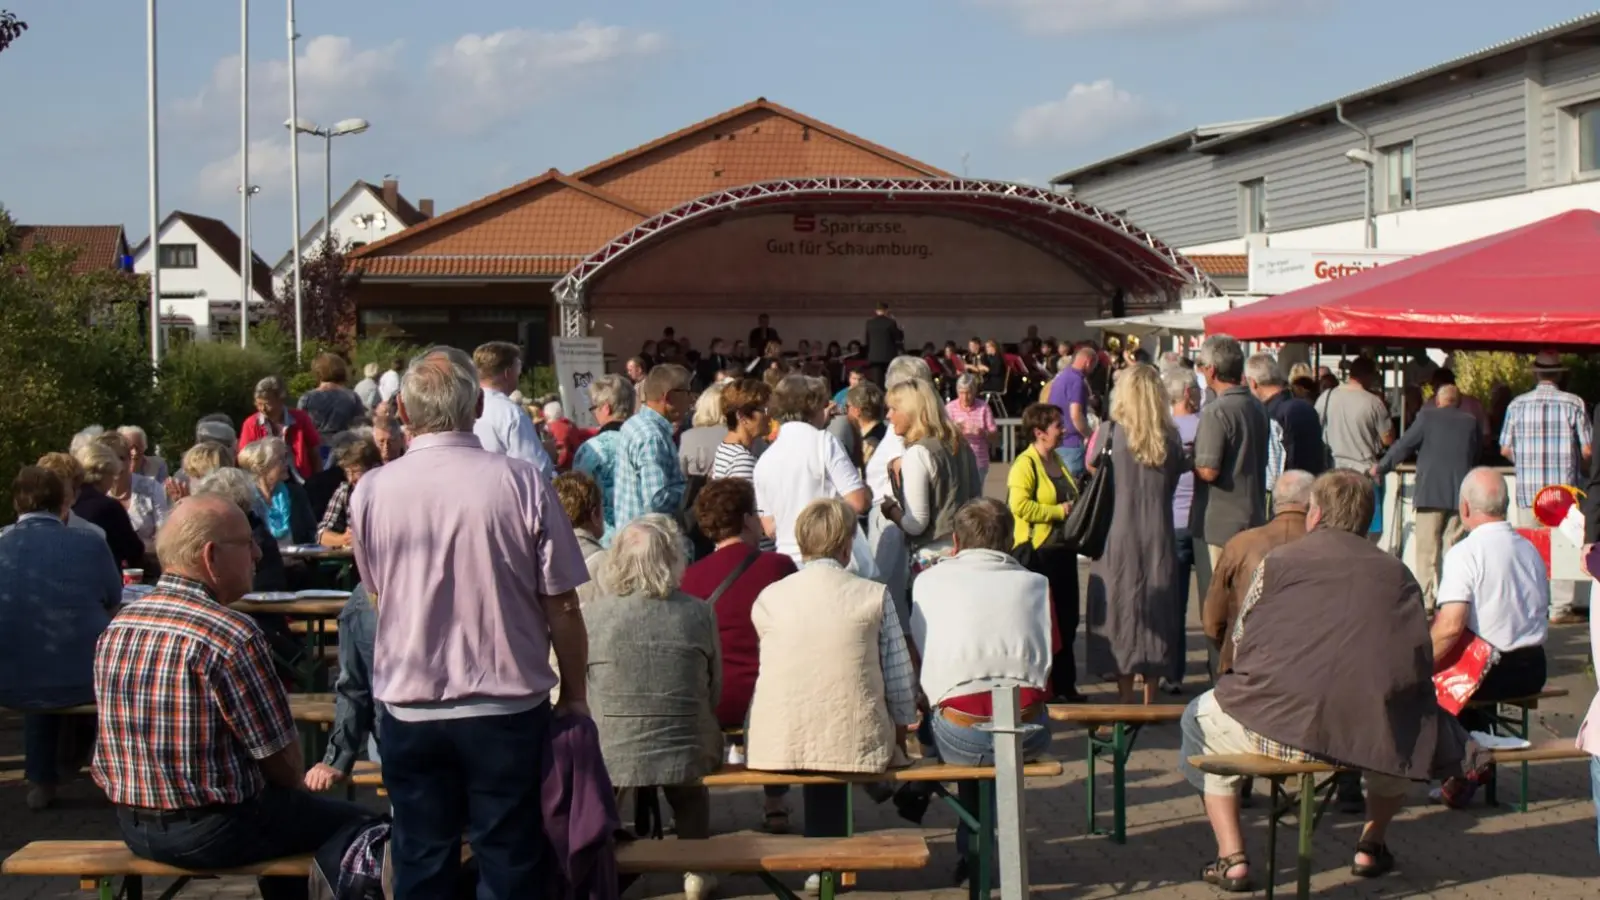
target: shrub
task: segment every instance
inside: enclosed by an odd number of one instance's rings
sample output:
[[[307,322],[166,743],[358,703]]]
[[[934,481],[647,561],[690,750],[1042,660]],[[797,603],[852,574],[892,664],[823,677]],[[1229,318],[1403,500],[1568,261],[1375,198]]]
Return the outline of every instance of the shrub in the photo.
[[[1507,352],[1465,351],[1454,354],[1453,364],[1458,388],[1465,394],[1475,397],[1485,404],[1489,403],[1491,390],[1498,382],[1510,386],[1514,396],[1532,388],[1534,381],[1531,365],[1532,356]]]
[[[236,428],[254,411],[254,388],[259,379],[285,371],[270,347],[254,345],[243,347],[233,344],[198,342],[173,347],[163,361],[161,372],[161,407],[155,423],[162,440],[162,453],[174,463],[193,442],[195,424],[204,414],[223,413],[228,415]]]

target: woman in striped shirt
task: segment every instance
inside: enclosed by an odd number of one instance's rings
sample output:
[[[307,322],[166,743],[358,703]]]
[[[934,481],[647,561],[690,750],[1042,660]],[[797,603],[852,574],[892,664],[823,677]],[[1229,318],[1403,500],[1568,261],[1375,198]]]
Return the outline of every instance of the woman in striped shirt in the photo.
[[[756,459],[769,429],[769,420],[766,409],[772,390],[761,380],[745,378],[726,385],[722,391],[722,404],[728,435],[716,449],[712,471],[712,479],[737,478],[752,482]]]

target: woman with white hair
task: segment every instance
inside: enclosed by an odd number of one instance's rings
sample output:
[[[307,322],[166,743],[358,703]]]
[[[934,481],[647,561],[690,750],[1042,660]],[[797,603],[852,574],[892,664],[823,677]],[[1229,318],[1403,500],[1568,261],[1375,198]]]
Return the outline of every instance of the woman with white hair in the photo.
[[[711,476],[718,448],[728,435],[729,427],[725,424],[722,397],[724,385],[715,384],[702,391],[695,403],[690,427],[681,434],[679,442],[679,459],[686,477],[706,479]]]
[[[118,454],[97,439],[98,435],[78,444],[71,454],[83,469],[84,479],[72,507],[75,515],[101,528],[120,567],[138,569],[145,568],[145,547],[135,531],[126,508],[108,494],[117,482],[125,463]]]
[[[250,475],[240,469],[231,467],[219,467],[192,481],[191,496],[214,494],[225,497],[244,512],[262,558],[256,563],[252,589],[256,591],[287,591],[289,586],[285,565],[277,542],[257,510],[257,488]]]
[[[316,522],[303,488],[290,477],[288,447],[280,437],[266,437],[246,446],[239,454],[239,464],[255,481],[258,494],[258,512],[266,522],[273,537],[281,543],[306,544],[314,540]]]
[[[687,784],[718,769],[724,744],[714,711],[720,699],[722,674],[717,623],[712,607],[679,590],[686,564],[681,533],[669,517],[651,513],[629,523],[618,532],[599,567],[600,595],[583,608],[589,643],[587,675],[589,707],[599,731],[602,754],[621,808],[641,789],[658,788],[671,806],[680,839],[702,839],[710,836],[709,790]],[[693,900],[707,896],[716,884],[711,877],[690,873],[685,876],[684,891]]]
[[[138,456],[130,443],[119,432],[103,433],[96,441],[111,449],[122,463],[107,494],[124,506],[136,534],[144,544],[147,557],[154,557],[156,533],[165,522],[169,511],[169,503],[161,483],[134,470]]]
[[[972,450],[978,470],[980,492],[990,466],[990,451],[996,432],[996,423],[990,405],[980,396],[978,379],[973,374],[963,374],[958,378],[956,386],[956,398],[948,403],[945,408],[946,412]]]
[[[363,369],[363,379],[356,384],[353,390],[360,399],[368,411],[375,409],[381,400],[381,392],[377,380],[381,373],[381,366],[375,362],[368,362]]]
[[[159,456],[148,455],[150,447],[148,436],[144,429],[136,425],[123,425],[116,430],[129,444],[133,452],[133,461],[132,470],[136,473],[155,480],[159,483],[164,482],[169,474],[166,462]]]

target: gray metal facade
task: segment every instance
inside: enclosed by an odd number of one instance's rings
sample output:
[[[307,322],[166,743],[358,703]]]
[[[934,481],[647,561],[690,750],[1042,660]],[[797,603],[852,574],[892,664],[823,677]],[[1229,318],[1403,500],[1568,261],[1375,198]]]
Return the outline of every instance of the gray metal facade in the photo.
[[[1415,208],[1440,207],[1573,183],[1576,178],[1574,129],[1569,109],[1600,98],[1600,44],[1588,35],[1566,35],[1349,102],[1345,115],[1372,134],[1377,149],[1414,141]],[[1285,118],[1265,128],[1185,149],[1158,151],[1136,161],[1079,171],[1072,180],[1076,196],[1101,208],[1122,214],[1172,246],[1185,247],[1239,238],[1245,233],[1240,184],[1265,179],[1269,234],[1361,219],[1366,169],[1344,158],[1346,151],[1363,146],[1363,138],[1324,112]],[[1385,178],[1378,166],[1376,210],[1385,213]]]

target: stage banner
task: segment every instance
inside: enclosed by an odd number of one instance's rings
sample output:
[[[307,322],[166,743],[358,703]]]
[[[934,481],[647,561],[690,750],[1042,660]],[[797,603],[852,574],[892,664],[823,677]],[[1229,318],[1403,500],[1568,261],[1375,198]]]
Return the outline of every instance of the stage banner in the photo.
[[[603,339],[594,337],[588,338],[554,337],[552,341],[555,375],[558,383],[561,401],[567,416],[578,426],[591,429],[597,427],[597,422],[589,408],[588,389],[593,380],[604,374]]]

